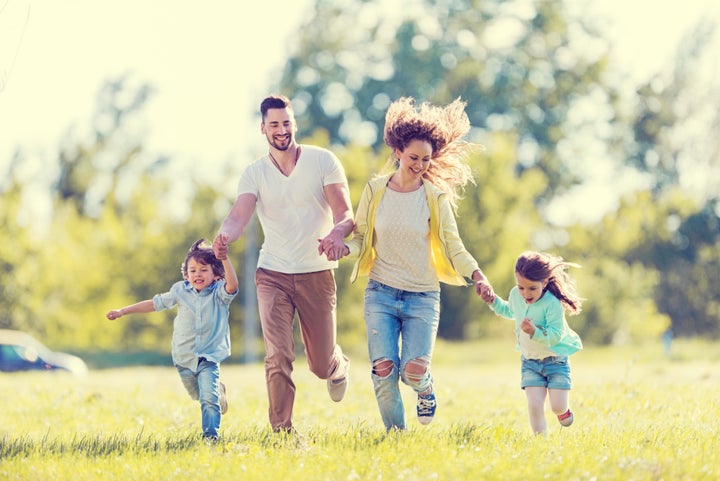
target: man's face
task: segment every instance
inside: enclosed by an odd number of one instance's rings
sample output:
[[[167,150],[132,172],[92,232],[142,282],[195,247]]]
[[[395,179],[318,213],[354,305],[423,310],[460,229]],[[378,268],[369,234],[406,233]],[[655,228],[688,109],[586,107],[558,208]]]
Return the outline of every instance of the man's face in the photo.
[[[288,108],[280,109],[269,109],[261,126],[261,131],[266,137],[271,146],[280,151],[286,151],[294,142],[294,135],[297,129],[292,111]]]

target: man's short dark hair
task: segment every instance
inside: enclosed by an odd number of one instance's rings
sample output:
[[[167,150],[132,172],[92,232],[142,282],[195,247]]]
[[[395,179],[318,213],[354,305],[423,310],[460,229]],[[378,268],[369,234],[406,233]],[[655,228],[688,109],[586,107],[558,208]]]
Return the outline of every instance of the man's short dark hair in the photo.
[[[261,102],[260,109],[263,122],[266,117],[268,109],[282,109],[289,108],[292,112],[292,106],[290,100],[286,96],[282,95],[270,95]]]

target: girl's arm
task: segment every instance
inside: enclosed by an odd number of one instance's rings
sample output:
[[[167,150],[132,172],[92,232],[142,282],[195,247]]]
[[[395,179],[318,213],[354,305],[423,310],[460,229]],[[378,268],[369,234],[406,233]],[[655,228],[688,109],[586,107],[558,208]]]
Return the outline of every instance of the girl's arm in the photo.
[[[152,299],[148,299],[119,309],[109,311],[105,316],[110,320],[114,320],[128,314],[145,313],[149,313],[155,311]]]
[[[499,296],[494,295],[494,301],[488,304],[491,310],[500,316],[510,320],[515,320],[514,311],[510,302],[506,301]]]

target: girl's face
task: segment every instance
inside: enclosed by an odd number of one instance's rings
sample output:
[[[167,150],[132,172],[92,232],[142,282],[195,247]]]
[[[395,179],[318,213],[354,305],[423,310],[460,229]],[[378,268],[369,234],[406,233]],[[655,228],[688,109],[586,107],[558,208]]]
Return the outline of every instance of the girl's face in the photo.
[[[396,156],[399,162],[399,169],[414,177],[421,177],[429,167],[432,155],[432,147],[429,142],[415,139],[410,142],[403,152],[396,150]]]
[[[515,272],[517,288],[527,304],[531,304],[537,301],[542,297],[545,287],[547,286],[548,280],[538,281],[532,281]]]
[[[194,288],[199,292],[210,285],[220,277],[216,276],[213,271],[212,266],[200,263],[193,257],[188,260],[187,267],[187,273],[186,278]]]

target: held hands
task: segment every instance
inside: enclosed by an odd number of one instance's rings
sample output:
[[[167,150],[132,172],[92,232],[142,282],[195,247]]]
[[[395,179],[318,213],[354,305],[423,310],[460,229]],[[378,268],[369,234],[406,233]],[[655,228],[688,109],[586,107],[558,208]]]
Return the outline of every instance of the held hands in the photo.
[[[475,285],[476,294],[480,296],[484,302],[489,304],[494,302],[496,296],[492,287],[486,279],[481,281],[477,281]]]
[[[219,232],[216,236],[213,241],[212,247],[215,255],[218,260],[226,260],[228,255],[228,234],[224,232]]]
[[[322,239],[318,239],[318,254],[321,255],[325,254],[329,261],[336,261],[349,254],[349,248],[344,243],[344,238],[339,234],[332,232],[329,235]]]

